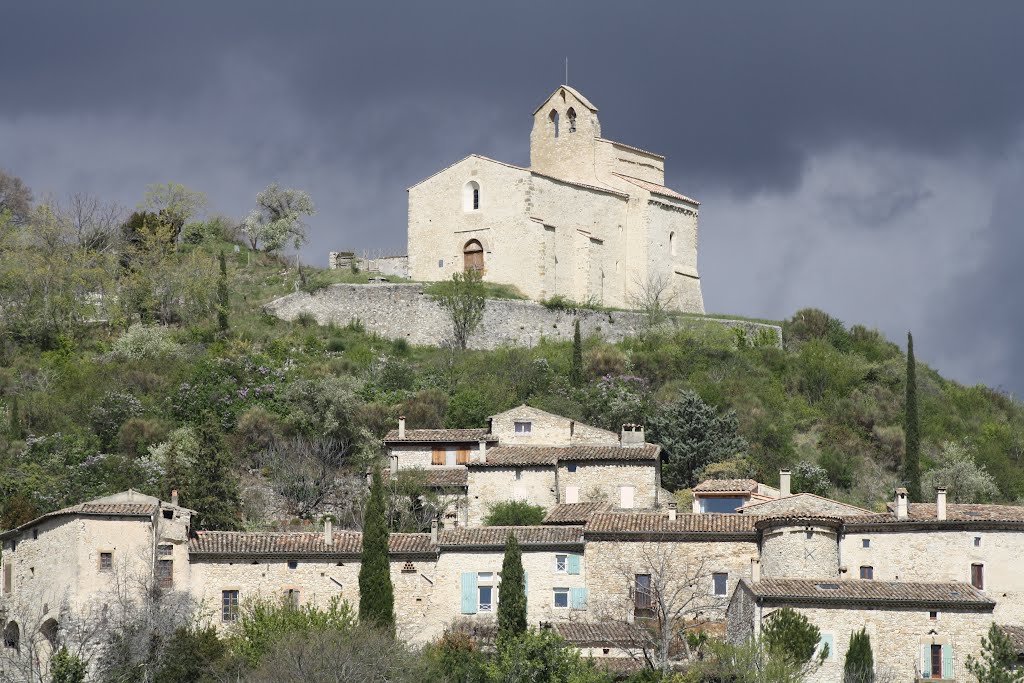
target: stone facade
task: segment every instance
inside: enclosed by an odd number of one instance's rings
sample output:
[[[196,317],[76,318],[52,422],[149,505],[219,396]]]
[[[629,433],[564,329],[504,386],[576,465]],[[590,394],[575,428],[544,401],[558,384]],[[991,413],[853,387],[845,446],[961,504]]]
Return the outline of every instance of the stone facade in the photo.
[[[451,337],[451,324],[445,314],[419,284],[381,284],[363,285],[335,284],[313,293],[295,292],[268,303],[264,309],[283,320],[294,320],[302,313],[312,314],[319,324],[345,325],[357,321],[369,332],[391,339],[403,339],[414,345],[439,346]],[[572,341],[575,320],[580,320],[581,334],[585,337],[595,336],[611,343],[635,336],[646,327],[642,313],[622,311],[568,310],[552,310],[532,301],[491,299],[487,302],[482,322],[470,338],[467,346],[474,349],[492,349],[504,346],[535,346],[543,340]],[[696,334],[725,328],[742,330],[749,339],[767,339],[770,344],[781,347],[782,335],[780,326],[749,321],[685,316],[675,316],[666,324],[668,329],[688,330]]]
[[[682,311],[704,312],[697,265],[697,222],[700,203],[664,186],[664,157],[602,138],[596,108],[575,89],[561,85],[535,112],[530,142],[531,166],[526,169],[472,154],[409,188],[408,239],[410,276],[416,280],[437,281],[470,267],[482,269],[485,280],[513,285],[534,300],[560,296],[579,302],[590,301],[616,307],[634,307],[647,283],[660,282],[672,293],[670,306]]]
[[[839,523],[830,524],[827,520],[809,518],[794,520],[785,520],[786,524],[776,524],[770,519],[765,523],[759,523],[758,527],[761,532],[761,548],[760,559],[762,575],[766,578],[809,578],[832,579],[838,577],[840,567],[838,533]]]

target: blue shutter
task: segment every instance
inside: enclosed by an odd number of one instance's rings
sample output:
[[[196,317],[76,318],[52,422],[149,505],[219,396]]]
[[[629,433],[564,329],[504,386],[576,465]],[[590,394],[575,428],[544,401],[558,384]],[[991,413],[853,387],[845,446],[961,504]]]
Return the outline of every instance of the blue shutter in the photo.
[[[477,613],[477,574],[474,572],[464,572],[461,577],[461,614],[473,614]]]
[[[577,610],[587,610],[588,594],[588,588],[570,588],[570,608]]]
[[[922,674],[922,678],[931,678],[931,673],[930,648],[929,644],[921,644],[921,650],[920,669]]]
[[[944,679],[954,680],[953,665],[953,658],[951,645],[947,644],[942,644],[942,674]]]
[[[567,573],[571,575],[579,575],[581,572],[581,556],[577,554],[569,554],[567,557]]]

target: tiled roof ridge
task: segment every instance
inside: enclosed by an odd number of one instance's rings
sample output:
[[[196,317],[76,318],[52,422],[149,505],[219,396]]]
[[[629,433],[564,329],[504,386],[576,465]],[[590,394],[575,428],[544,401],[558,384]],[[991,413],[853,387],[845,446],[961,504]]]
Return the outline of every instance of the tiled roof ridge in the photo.
[[[895,581],[866,581],[830,578],[815,579],[777,578],[764,578],[757,582],[742,580],[756,597],[775,601],[834,602],[889,604],[942,604],[990,607],[996,602],[969,584],[957,582]]]
[[[622,147],[664,160],[666,156],[646,150],[635,146],[602,137],[597,137],[599,141]]]
[[[834,503],[847,507],[862,510],[865,515],[876,514],[869,510],[861,507],[808,492],[799,492],[786,497],[775,498],[745,505],[743,509],[747,510],[762,505],[776,503],[780,501],[784,501],[790,498],[805,497],[809,497]]]
[[[677,535],[693,535],[697,537],[707,537],[713,535],[738,535],[751,540],[756,538],[755,523],[762,518],[734,513],[679,513],[673,521],[663,512],[652,511],[644,512],[627,512],[615,511],[594,514],[583,527],[586,535],[600,534],[625,535],[632,537],[648,535],[670,536]]]
[[[407,187],[408,191],[426,182],[440,174],[450,169],[469,158],[478,158],[482,160],[494,163],[514,169],[528,172],[529,169],[498,160],[475,153],[472,153],[460,158],[448,165],[411,185]]]
[[[759,485],[756,480],[747,478],[737,478],[733,479],[706,479],[693,488],[693,492],[738,492],[751,493],[756,491]]]
[[[661,447],[656,444],[645,443],[634,447],[626,447],[617,444],[575,444],[560,446],[529,445],[521,444],[499,445],[487,451],[486,461],[470,459],[468,467],[495,467],[525,465],[552,465],[561,461],[654,461],[659,457]]]
[[[626,198],[630,196],[628,193],[612,188],[593,185],[560,177],[545,173],[530,168],[530,174],[549,179],[558,182],[570,185],[601,192]]]
[[[632,184],[656,194],[682,200],[698,206],[702,203],[700,201],[685,195],[664,185],[643,179],[613,171],[612,174]]]
[[[456,428],[452,429],[405,429],[405,437],[399,439],[399,430],[395,429],[390,430],[384,437],[384,442],[432,442],[437,443],[451,441],[477,442],[483,440],[490,442],[494,442],[498,440],[497,436],[489,432],[487,428]]]
[[[0,534],[0,539],[12,536],[30,528],[46,520],[62,516],[71,516],[75,515],[92,516],[152,517],[158,508],[158,504],[142,503],[100,503],[84,502],[49,512],[39,516],[32,520]]]

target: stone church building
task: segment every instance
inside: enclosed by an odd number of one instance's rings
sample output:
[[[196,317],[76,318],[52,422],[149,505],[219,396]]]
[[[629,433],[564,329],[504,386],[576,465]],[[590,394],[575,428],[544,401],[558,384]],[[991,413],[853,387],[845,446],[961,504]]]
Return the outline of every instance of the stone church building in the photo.
[[[689,312],[704,312],[697,260],[699,202],[665,186],[665,157],[602,137],[597,107],[575,89],[563,84],[535,110],[530,143],[530,168],[524,168],[473,154],[408,188],[408,276],[419,281],[442,281],[465,269],[479,269],[486,281],[513,285],[532,300],[561,296],[574,301],[626,308],[635,307],[647,289],[663,288],[672,308]]]

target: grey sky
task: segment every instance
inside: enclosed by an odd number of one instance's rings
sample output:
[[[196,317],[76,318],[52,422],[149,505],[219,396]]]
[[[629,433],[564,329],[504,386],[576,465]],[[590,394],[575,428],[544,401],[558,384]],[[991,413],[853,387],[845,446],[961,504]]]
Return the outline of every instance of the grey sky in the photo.
[[[269,181],[309,189],[319,208],[304,258],[322,265],[330,248],[404,248],[407,186],[470,152],[527,164],[530,112],[562,79],[563,57],[570,59],[570,81],[599,107],[605,136],[667,155],[668,184],[702,200],[700,264],[709,311],[782,318],[813,304],[851,323],[877,326],[897,341],[913,328],[919,356],[961,381],[1024,391],[1024,363],[1015,352],[1024,326],[1021,214],[1024,210],[1024,40],[1024,2],[708,3],[654,2],[375,2],[362,5],[334,2],[0,2],[4,29],[0,49],[0,166],[22,176],[38,194],[89,191],[133,206],[148,184],[173,180],[207,192],[215,209],[241,217]]]

